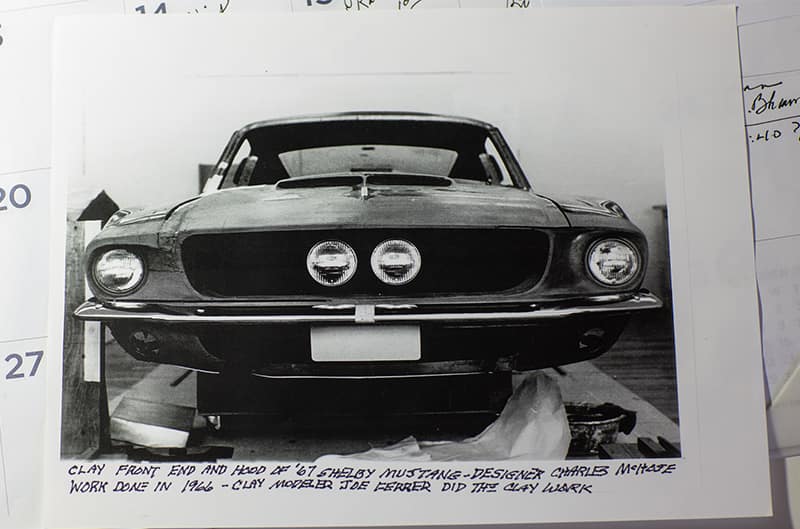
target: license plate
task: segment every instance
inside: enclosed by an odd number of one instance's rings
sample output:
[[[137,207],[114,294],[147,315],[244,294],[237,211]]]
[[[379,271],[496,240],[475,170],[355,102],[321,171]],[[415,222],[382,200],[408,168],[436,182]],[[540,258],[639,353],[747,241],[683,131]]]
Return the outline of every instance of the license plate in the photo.
[[[363,325],[361,326],[313,326],[310,332],[311,352],[312,360],[316,362],[386,361],[402,361],[419,360],[421,356],[420,333],[419,325]]]

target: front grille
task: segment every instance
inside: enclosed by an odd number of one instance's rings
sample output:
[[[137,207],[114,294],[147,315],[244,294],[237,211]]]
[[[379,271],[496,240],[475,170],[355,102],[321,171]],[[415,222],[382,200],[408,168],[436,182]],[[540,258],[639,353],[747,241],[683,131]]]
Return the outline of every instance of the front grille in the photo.
[[[215,297],[236,297],[304,295],[322,297],[357,296],[433,296],[443,294],[472,294],[498,292],[531,286],[541,278],[548,260],[549,244],[547,234],[531,229],[367,229],[258,232],[193,235],[185,239],[181,247],[183,264],[192,286],[202,294]],[[416,278],[406,285],[394,286],[383,284],[373,273],[369,264],[372,250],[382,241],[395,238],[405,239],[416,245],[422,255],[422,267]],[[342,240],[355,250],[358,261],[357,271],[350,281],[336,288],[319,285],[307,272],[306,261],[308,251],[317,243],[325,240]]]

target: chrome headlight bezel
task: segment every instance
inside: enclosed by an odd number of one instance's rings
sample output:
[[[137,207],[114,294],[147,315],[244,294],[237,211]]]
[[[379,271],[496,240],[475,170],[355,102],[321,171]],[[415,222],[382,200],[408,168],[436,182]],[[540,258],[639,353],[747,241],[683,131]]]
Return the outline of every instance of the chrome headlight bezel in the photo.
[[[412,243],[403,239],[387,239],[376,246],[372,253],[370,261],[371,267],[374,274],[382,283],[392,286],[399,286],[407,284],[417,277],[422,266],[422,260],[421,255],[417,247]],[[383,269],[380,260],[383,256],[387,255],[387,250],[393,246],[398,246],[405,250],[410,257],[411,265],[411,270],[403,277],[399,279],[392,279]]]
[[[597,240],[590,245],[585,256],[585,264],[588,276],[592,278],[596,283],[609,288],[621,287],[629,284],[636,280],[640,275],[642,267],[642,256],[636,245],[626,239],[618,237],[608,237]],[[614,245],[618,248],[623,248],[628,251],[631,261],[630,271],[624,279],[618,280],[610,279],[601,272],[595,258],[595,254],[603,245]]]
[[[352,279],[356,272],[358,265],[357,255],[351,246],[340,240],[331,239],[318,242],[309,250],[306,259],[306,266],[309,274],[318,284],[328,287],[334,287],[343,285]],[[320,251],[327,249],[324,247],[333,248],[341,252],[347,260],[347,266],[339,279],[332,281],[327,281],[319,270],[319,262]]]
[[[144,258],[136,252],[125,248],[112,248],[97,253],[93,258],[91,264],[90,271],[92,282],[96,287],[104,293],[113,296],[122,296],[130,294],[139,289],[145,282],[147,274],[147,266]],[[109,286],[108,282],[101,279],[101,272],[98,267],[105,262],[107,263],[111,258],[122,260],[126,259],[133,263],[137,263],[138,267],[131,267],[131,279],[126,282],[124,288],[114,288]]]

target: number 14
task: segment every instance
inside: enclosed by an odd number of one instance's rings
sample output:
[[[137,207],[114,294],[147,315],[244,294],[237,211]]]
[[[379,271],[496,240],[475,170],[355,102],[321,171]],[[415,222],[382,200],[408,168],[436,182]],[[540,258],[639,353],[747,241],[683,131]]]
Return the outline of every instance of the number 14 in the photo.
[[[157,14],[167,14],[166,6],[166,2],[161,2],[152,13]],[[146,13],[145,5],[138,5],[135,9],[138,13],[142,14]]]

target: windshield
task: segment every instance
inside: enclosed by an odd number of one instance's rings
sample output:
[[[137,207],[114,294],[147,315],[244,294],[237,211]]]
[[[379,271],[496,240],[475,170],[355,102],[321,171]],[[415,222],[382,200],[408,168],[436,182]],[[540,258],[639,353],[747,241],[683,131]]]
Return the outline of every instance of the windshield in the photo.
[[[279,158],[290,178],[335,173],[362,172],[393,172],[411,174],[424,174],[440,176],[449,176],[458,154],[454,151],[445,149],[399,145],[334,145],[286,152],[279,154]]]
[[[253,126],[240,135],[235,135],[226,151],[234,153],[224,161],[218,174],[224,177],[220,188],[272,184],[289,179],[372,173],[384,174],[386,185],[411,181],[406,178],[391,179],[393,175],[421,175],[479,182],[491,185],[520,186],[514,179],[502,152],[508,152],[496,147],[490,128],[460,121],[397,119],[348,119],[276,123]]]

